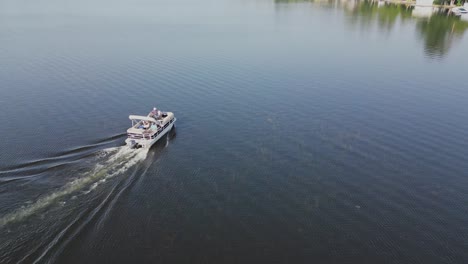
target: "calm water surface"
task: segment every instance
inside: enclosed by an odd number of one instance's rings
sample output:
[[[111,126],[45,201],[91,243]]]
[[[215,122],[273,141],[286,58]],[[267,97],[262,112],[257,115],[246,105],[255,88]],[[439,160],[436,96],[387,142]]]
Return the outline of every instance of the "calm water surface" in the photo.
[[[465,263],[468,259],[468,138],[468,21],[417,8],[358,1],[323,2],[251,0],[192,1],[188,0],[136,1],[0,0],[0,245],[0,263],[418,263]],[[145,114],[154,106],[177,114],[177,128],[146,152],[122,148],[130,114]]]

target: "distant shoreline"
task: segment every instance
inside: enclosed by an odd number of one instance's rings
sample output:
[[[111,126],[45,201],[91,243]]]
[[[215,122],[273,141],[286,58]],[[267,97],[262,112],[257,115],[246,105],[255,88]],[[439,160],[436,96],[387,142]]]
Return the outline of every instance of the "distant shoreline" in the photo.
[[[443,5],[433,4],[429,5],[421,4],[417,4],[417,1],[411,1],[413,0],[408,1],[402,0],[383,0],[388,3],[398,4],[402,4],[414,6],[428,7],[432,7],[443,8],[449,9],[457,7],[457,5]]]

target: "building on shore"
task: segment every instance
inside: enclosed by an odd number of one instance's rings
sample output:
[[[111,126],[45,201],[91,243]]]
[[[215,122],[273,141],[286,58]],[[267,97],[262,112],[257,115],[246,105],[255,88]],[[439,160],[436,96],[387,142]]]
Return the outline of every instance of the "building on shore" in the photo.
[[[412,11],[412,16],[415,17],[427,18],[432,16],[432,15],[435,11],[435,9],[433,5],[433,0],[416,0],[416,3]]]
[[[435,0],[416,0],[416,6],[432,6],[434,1]]]

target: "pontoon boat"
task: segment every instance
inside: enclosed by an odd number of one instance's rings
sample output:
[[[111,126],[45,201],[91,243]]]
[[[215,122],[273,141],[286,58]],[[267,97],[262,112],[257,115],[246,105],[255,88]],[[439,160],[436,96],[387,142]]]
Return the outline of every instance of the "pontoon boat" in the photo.
[[[132,148],[149,148],[169,131],[175,126],[176,118],[172,112],[162,112],[155,108],[146,116],[130,115],[129,118],[132,122],[132,126],[127,131],[128,138],[125,141],[128,146]]]

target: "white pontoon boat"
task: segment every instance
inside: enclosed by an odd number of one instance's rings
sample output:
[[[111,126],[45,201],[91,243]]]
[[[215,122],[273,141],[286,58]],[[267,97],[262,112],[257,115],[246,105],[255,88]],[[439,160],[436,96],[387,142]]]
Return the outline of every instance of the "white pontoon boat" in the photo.
[[[456,16],[460,16],[466,14],[468,14],[468,10],[463,7],[456,7],[451,9],[452,13]]]
[[[161,112],[155,108],[146,116],[130,115],[129,118],[132,122],[132,126],[127,131],[128,138],[125,141],[128,146],[132,148],[149,148],[169,131],[175,126],[176,118],[172,112]]]

